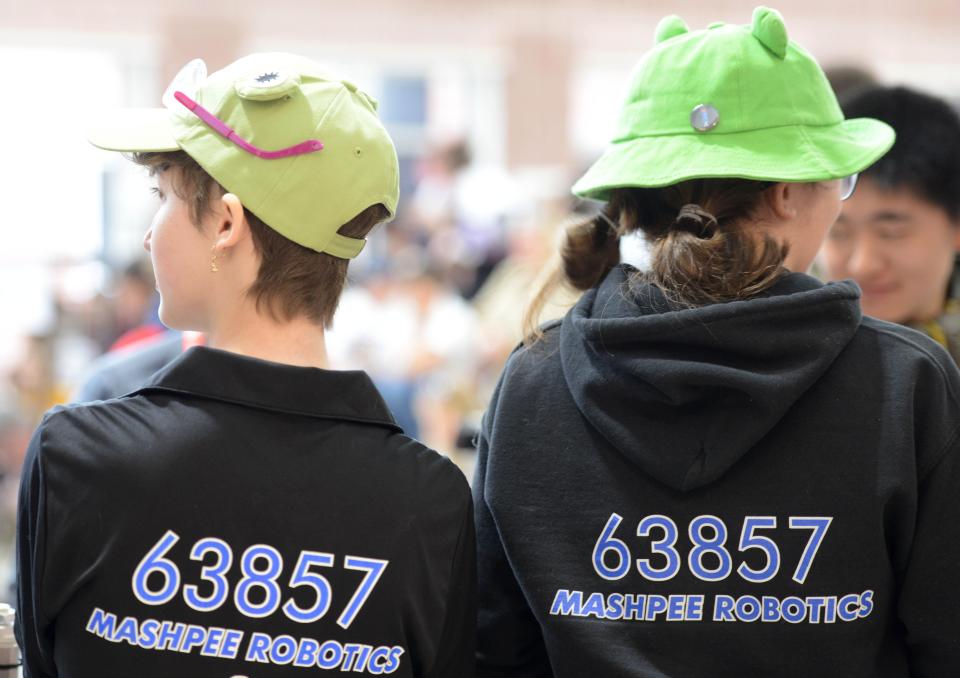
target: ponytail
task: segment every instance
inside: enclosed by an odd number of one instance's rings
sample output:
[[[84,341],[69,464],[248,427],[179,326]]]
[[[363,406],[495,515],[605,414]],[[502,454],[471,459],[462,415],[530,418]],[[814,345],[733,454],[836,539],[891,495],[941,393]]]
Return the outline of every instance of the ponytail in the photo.
[[[608,204],[603,211],[588,220],[575,223],[566,229],[560,251],[560,261],[550,273],[528,306],[523,317],[523,330],[526,344],[532,343],[542,338],[543,334],[539,327],[539,318],[551,295],[564,284],[582,292],[596,286],[620,260],[620,229],[610,214],[616,214]]]
[[[682,206],[672,228],[654,241],[650,268],[645,277],[662,290],[669,300],[679,306],[699,306],[755,296],[772,285],[783,273],[783,264],[788,248],[779,244],[768,234],[747,233],[735,223],[721,227],[717,217],[696,203]]]
[[[735,179],[697,179],[662,188],[628,188],[615,190],[603,211],[592,219],[575,224],[567,229],[560,253],[560,264],[547,277],[527,309],[523,325],[526,344],[534,343],[543,336],[537,325],[539,316],[551,295],[563,284],[582,291],[596,286],[619,261],[619,242],[621,235],[640,230],[652,247],[650,269],[639,273],[637,277],[660,288],[669,301],[678,306],[692,307],[753,297],[772,286],[785,271],[783,264],[789,249],[766,233],[747,228],[761,202],[762,193],[774,183]]]

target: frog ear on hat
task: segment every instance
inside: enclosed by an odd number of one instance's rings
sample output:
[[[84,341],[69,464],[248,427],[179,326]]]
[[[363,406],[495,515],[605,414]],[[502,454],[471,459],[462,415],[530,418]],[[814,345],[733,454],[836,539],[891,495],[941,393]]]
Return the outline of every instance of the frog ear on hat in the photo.
[[[781,15],[777,10],[762,6],[758,6],[754,11],[752,23],[752,35],[764,45],[768,50],[781,59],[785,58],[787,49],[788,39],[785,23]]]
[[[676,15],[669,15],[660,20],[655,31],[655,44],[661,43],[669,39],[685,33],[689,32],[689,28],[682,18]]]

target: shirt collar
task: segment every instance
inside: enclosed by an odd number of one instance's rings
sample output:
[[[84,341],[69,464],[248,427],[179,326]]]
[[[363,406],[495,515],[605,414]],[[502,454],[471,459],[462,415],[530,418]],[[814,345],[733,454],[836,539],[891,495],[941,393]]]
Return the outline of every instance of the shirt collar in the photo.
[[[276,363],[203,346],[190,348],[155,374],[138,392],[159,391],[186,394],[262,409],[322,418],[354,421],[390,427],[402,432],[369,376],[363,371],[336,371]]]

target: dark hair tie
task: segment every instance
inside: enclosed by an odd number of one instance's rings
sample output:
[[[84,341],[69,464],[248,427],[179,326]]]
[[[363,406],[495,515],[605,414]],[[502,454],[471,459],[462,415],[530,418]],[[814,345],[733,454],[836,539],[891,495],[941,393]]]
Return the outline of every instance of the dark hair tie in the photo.
[[[687,231],[701,238],[709,238],[713,236],[718,226],[718,222],[715,216],[697,204],[690,203],[683,206],[680,210],[675,220],[675,224],[679,229]]]

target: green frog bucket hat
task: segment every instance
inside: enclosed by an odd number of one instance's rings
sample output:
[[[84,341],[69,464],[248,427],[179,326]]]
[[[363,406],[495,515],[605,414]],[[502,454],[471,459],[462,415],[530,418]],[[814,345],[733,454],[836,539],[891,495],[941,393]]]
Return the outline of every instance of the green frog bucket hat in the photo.
[[[119,110],[102,114],[87,135],[92,144],[107,150],[135,152],[185,151],[210,175],[270,227],[304,247],[343,258],[358,256],[366,241],[337,234],[337,230],[369,206],[382,203],[393,216],[399,196],[398,162],[394,144],[377,116],[377,102],[348,81],[331,76],[309,59],[282,52],[249,55],[208,76],[202,60],[191,61],[174,79],[163,98],[164,108]]]
[[[589,199],[608,200],[611,190],[621,187],[661,187],[696,178],[737,178],[782,182],[812,182],[846,177],[867,168],[886,152],[894,143],[894,132],[886,123],[871,119],[845,120],[825,75],[811,55],[789,39],[783,19],[775,9],[757,7],[751,25],[712,24],[708,29],[691,32],[678,16],[665,17],[657,26],[654,49],[645,55],[634,70],[613,139],[604,153],[574,185],[573,194]]]

